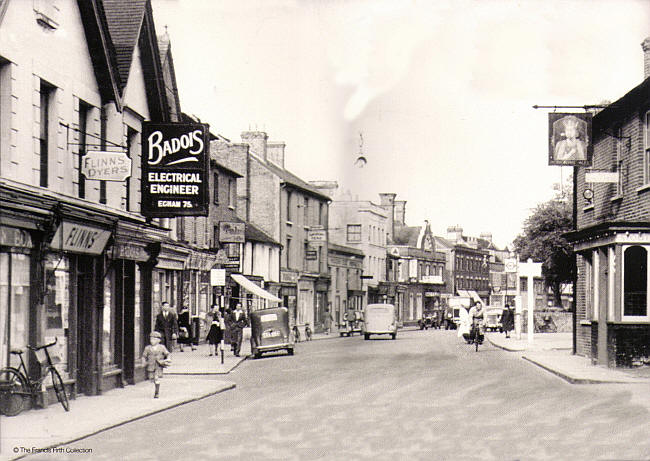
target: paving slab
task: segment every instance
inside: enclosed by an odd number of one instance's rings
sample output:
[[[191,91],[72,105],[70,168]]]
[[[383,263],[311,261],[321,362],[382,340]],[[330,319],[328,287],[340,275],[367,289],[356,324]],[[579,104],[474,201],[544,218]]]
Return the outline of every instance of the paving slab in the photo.
[[[29,455],[33,448],[42,449],[56,448],[69,443],[80,441],[77,445],[83,449],[83,444],[80,439],[129,422],[193,401],[235,388],[235,383],[211,378],[179,376],[163,377],[161,385],[161,396],[157,399],[153,399],[153,383],[144,382],[108,391],[100,396],[79,396],[70,402],[70,411],[66,413],[58,402],[45,409],[30,410],[13,417],[0,416],[0,459],[17,459]]]
[[[522,334],[518,340],[513,333],[507,339],[504,333],[487,333],[486,336],[490,343],[502,349],[513,352],[528,351],[553,350],[572,350],[572,333],[540,333],[534,335],[532,343],[528,343],[527,334]]]
[[[522,358],[551,372],[574,384],[624,383],[629,384],[633,384],[650,383],[650,378],[646,377],[636,376],[631,372],[624,369],[616,369],[603,366],[593,365],[590,358],[574,355],[569,351],[537,351],[535,352],[526,352]]]
[[[178,350],[172,353],[172,362],[170,366],[164,370],[164,375],[221,375],[228,374],[250,355],[250,344],[246,342],[242,344],[242,349],[240,353],[240,357],[236,357],[230,350],[230,346],[226,345],[224,356],[224,364],[221,363],[221,356],[209,355],[214,352],[214,348],[208,344],[200,344],[196,350],[185,347],[183,353]]]

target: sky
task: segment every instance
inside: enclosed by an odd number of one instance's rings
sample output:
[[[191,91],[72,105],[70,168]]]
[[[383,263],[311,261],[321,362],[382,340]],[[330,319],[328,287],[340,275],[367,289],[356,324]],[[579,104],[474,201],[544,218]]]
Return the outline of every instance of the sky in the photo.
[[[308,0],[296,1],[254,0],[152,0],[157,33],[169,33],[182,110],[210,124],[211,131],[238,143],[243,130],[265,131],[271,141],[286,142],[285,167],[305,180],[334,180],[354,197],[379,203],[379,192],[396,192],[398,200],[406,200],[406,224],[419,226],[427,219],[436,235],[445,235],[448,226],[460,225],[468,236],[491,231],[498,246],[509,245],[521,231],[524,222],[536,205],[554,197],[554,184],[568,181],[571,167],[548,166],[548,110],[532,109],[532,105],[589,105],[616,100],[643,81],[642,40],[650,35],[650,0],[558,0],[540,1],[471,0],[437,1],[379,0]],[[354,165],[360,149],[369,162],[361,169]]]

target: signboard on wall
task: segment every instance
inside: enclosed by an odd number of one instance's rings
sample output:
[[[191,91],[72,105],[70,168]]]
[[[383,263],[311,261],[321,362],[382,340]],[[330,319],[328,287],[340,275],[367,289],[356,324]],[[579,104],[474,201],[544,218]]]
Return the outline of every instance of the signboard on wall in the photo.
[[[124,181],[131,176],[132,161],[125,152],[88,151],[83,157],[82,164],[82,174],[89,180],[117,181],[119,182]]]
[[[207,216],[209,199],[209,128],[208,124],[165,123],[143,122],[142,184],[142,215],[150,217]]]
[[[219,241],[222,243],[245,243],[245,223],[229,222],[219,222]]]
[[[549,165],[587,166],[591,165],[593,148],[592,139],[592,113],[549,113]]]
[[[313,243],[325,243],[327,240],[327,231],[324,229],[313,228],[315,229],[310,229],[308,232],[308,242]]]

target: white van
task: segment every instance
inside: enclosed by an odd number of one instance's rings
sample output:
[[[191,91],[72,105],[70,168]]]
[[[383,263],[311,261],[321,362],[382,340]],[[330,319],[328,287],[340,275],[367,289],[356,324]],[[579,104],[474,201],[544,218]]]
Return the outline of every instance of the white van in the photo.
[[[364,310],[364,339],[368,340],[371,334],[384,334],[391,335],[392,339],[396,339],[397,331],[397,318],[395,306],[391,304],[368,304]]]

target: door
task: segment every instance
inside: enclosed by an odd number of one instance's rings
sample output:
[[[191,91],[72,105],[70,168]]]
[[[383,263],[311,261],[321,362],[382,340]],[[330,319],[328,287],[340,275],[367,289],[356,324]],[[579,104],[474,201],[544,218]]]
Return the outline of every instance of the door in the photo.
[[[97,266],[96,259],[88,256],[76,256],[76,263],[74,295],[76,302],[77,326],[76,362],[77,392],[89,395],[94,395],[98,393],[97,348],[98,309],[97,304]]]

